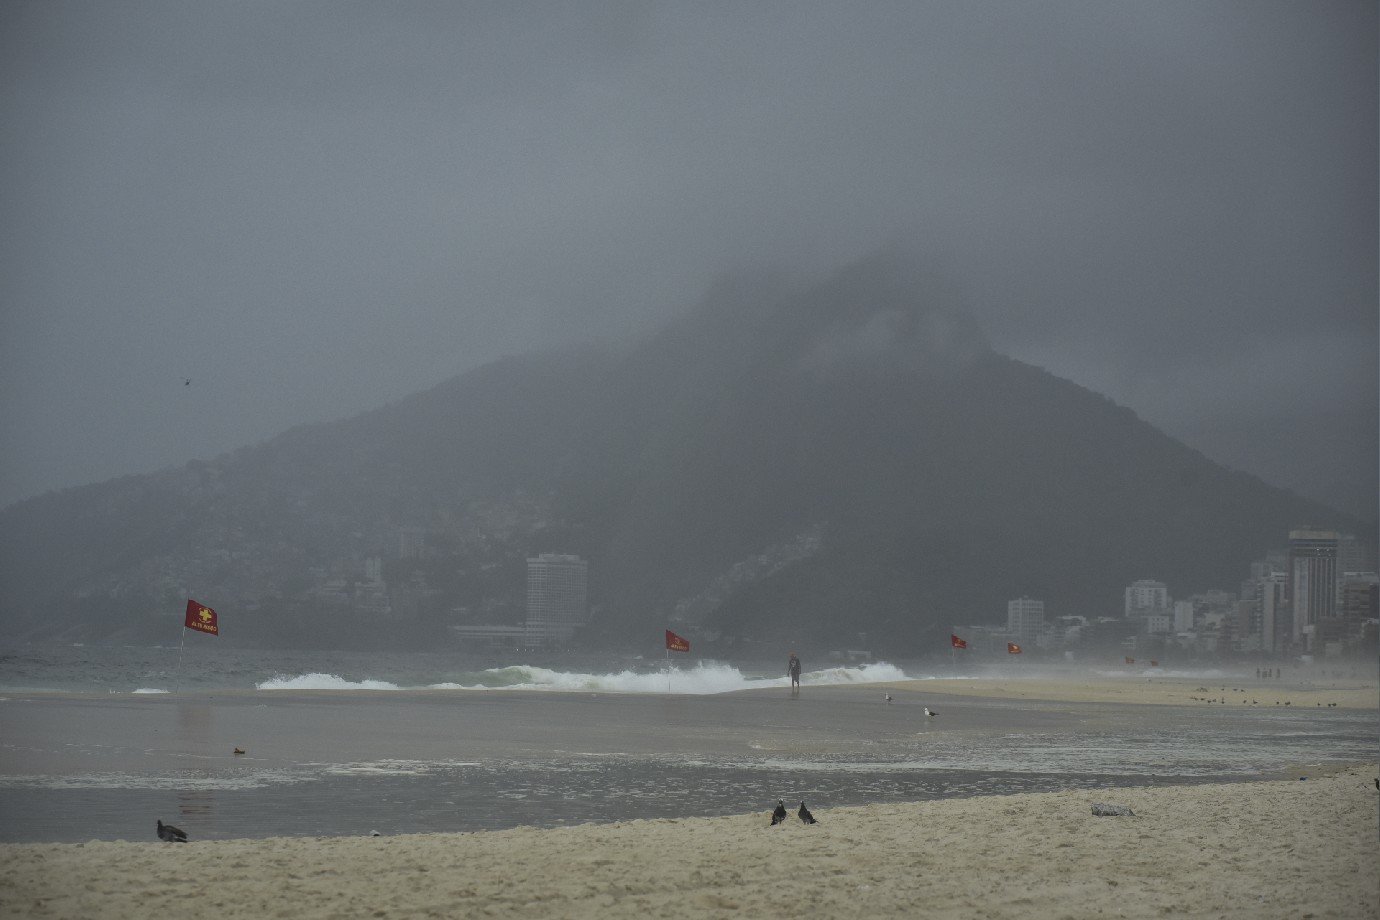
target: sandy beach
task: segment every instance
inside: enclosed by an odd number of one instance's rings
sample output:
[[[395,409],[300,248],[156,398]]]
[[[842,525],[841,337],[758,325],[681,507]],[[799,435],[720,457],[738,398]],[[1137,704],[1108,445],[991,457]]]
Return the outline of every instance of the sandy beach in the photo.
[[[1029,701],[1042,700],[1069,703],[1100,703],[1198,706],[1209,701],[1228,706],[1256,705],[1261,707],[1289,704],[1294,707],[1319,708],[1376,709],[1380,704],[1380,686],[1373,675],[1348,678],[1308,672],[1279,681],[1246,676],[1220,677],[1154,675],[1105,677],[1078,676],[986,677],[903,681],[884,684],[890,688],[926,694]]]
[[[0,914],[7,917],[138,918],[163,915],[235,917],[720,917],[1139,918],[1375,918],[1380,910],[1380,770],[1372,763],[1322,766],[1281,756],[1287,735],[1254,740],[1275,753],[1266,779],[1235,783],[1120,785],[1001,795],[971,794],[847,807],[825,799],[809,802],[821,823],[807,827],[792,816],[783,827],[768,827],[769,798],[753,813],[446,833],[359,834],[194,840],[184,846],[153,841],[154,813],[147,813],[147,839],[0,844]],[[260,768],[228,750],[241,737],[254,737],[251,753],[272,769],[331,753],[348,736],[350,758],[375,758],[392,749],[416,757],[452,756],[460,737],[469,750],[539,751],[579,739],[580,748],[682,757],[701,751],[795,752],[803,739],[838,750],[939,750],[949,732],[964,745],[1046,730],[1096,744],[1151,733],[1143,753],[1182,759],[1190,752],[1171,741],[1203,719],[1228,731],[1238,721],[1251,727],[1329,725],[1378,709],[1375,677],[1259,681],[1243,678],[1121,676],[1078,679],[1047,677],[920,680],[890,684],[895,703],[880,702],[882,687],[809,687],[798,700],[772,690],[691,698],[576,694],[409,693],[372,696],[303,693],[270,699],[237,693],[214,700],[33,698],[5,703],[6,770],[70,775],[112,763],[132,772],[191,761],[223,778]],[[339,792],[341,786],[319,782],[210,798],[223,817],[257,796]],[[692,814],[694,787],[681,807],[663,791],[650,814]],[[1130,806],[1136,817],[1093,817],[1097,802]],[[921,705],[940,702],[938,723],[920,718]],[[203,810],[190,819],[204,826],[216,816]],[[73,736],[87,740],[79,751],[60,742]],[[1274,709],[1277,697],[1299,718]]]
[[[364,838],[284,838],[167,844],[123,841],[0,847],[0,912],[9,917],[142,918],[151,916],[280,917],[776,917],[1085,918],[1371,918],[1380,910],[1376,767],[1369,764],[1283,780],[1233,784],[1048,793],[816,810],[820,824],[768,827],[767,814],[460,834]],[[1127,805],[1136,817],[1093,817],[1093,802]]]

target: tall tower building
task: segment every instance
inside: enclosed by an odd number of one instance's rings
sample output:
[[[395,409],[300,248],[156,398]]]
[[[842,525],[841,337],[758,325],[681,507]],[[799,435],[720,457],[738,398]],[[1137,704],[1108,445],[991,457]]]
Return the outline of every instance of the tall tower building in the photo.
[[[1256,595],[1262,650],[1268,652],[1283,651],[1288,645],[1292,636],[1292,618],[1288,601],[1289,578],[1284,572],[1272,572],[1256,581]]]
[[[1153,614],[1162,613],[1170,607],[1167,584],[1155,580],[1143,579],[1135,582],[1125,589],[1124,616],[1128,618]]]
[[[1362,634],[1366,621],[1380,618],[1380,575],[1371,572],[1351,573],[1344,576],[1341,593],[1342,600],[1339,614],[1346,624],[1346,631],[1348,638],[1355,639]]]
[[[1290,596],[1293,607],[1293,623],[1292,638],[1296,641],[1312,637],[1320,621],[1330,620],[1337,615],[1337,566],[1338,532],[1306,529],[1290,530],[1289,562]]]
[[[1364,573],[1377,571],[1376,549],[1373,543],[1368,543],[1350,534],[1339,534],[1337,555],[1338,561],[1337,569],[1339,578],[1350,572]]]
[[[427,532],[425,528],[417,527],[401,527],[398,533],[398,559],[421,559],[425,553]]]
[[[1007,631],[1022,642],[1034,642],[1043,630],[1045,618],[1043,601],[1024,598],[1008,601],[1008,610]]]
[[[1180,600],[1173,603],[1173,628],[1175,632],[1188,632],[1193,630],[1195,626],[1195,606],[1192,600]]]
[[[587,623],[587,562],[575,555],[542,554],[527,559],[527,628],[548,641],[568,641],[573,635],[576,628]]]

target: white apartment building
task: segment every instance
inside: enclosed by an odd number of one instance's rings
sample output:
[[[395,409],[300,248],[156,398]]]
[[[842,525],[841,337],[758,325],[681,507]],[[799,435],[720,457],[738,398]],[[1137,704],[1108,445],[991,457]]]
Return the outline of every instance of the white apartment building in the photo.
[[[549,640],[567,641],[574,635],[575,629],[586,624],[588,615],[587,590],[588,563],[578,556],[559,554],[542,554],[527,559],[527,628],[543,635]]]
[[[1043,631],[1045,623],[1044,601],[1021,597],[1023,598],[1008,601],[1007,630],[1017,642],[1026,642],[1033,643]]]
[[[1137,581],[1125,589],[1124,604],[1124,616],[1128,618],[1166,611],[1171,606],[1167,585],[1159,581],[1146,579]]]

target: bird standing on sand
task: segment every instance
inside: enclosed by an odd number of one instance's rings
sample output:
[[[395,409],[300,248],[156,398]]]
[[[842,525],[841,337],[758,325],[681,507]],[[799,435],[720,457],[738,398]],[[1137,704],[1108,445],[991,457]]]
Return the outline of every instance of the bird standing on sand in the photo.
[[[937,716],[937,712],[932,710],[927,706],[923,708],[924,715],[928,717],[933,717]]]
[[[801,821],[807,825],[818,823],[812,814],[807,808],[805,802],[802,800],[797,814]]]
[[[157,825],[157,834],[160,840],[167,842],[172,842],[183,843],[187,842],[187,834],[177,827],[170,825],[166,825],[158,818]]]
[[[783,800],[778,800],[777,805],[771,816],[771,827],[784,822],[788,816],[787,810],[785,809]]]

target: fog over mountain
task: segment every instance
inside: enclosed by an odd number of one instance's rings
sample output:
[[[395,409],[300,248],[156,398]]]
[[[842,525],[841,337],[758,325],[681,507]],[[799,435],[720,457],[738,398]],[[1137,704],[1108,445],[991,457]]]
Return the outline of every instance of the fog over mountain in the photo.
[[[1182,593],[1237,586],[1251,562],[1284,543],[1288,529],[1303,522],[1357,531],[1362,522],[1214,463],[1105,397],[994,351],[945,275],[893,251],[852,264],[818,281],[749,273],[723,278],[699,304],[631,346],[570,349],[504,358],[380,409],[334,423],[300,427],[262,444],[173,470],[72,489],[0,510],[0,634],[32,638],[165,640],[189,594],[231,612],[240,637],[274,644],[443,641],[454,622],[513,622],[522,615],[525,557],[541,552],[577,553],[589,560],[594,620],[585,641],[618,646],[647,645],[667,623],[682,623],[729,646],[789,639],[851,647],[862,638],[882,653],[914,653],[959,622],[1000,620],[1009,597],[1040,596],[1052,614],[1115,615],[1126,583],[1153,575]],[[380,558],[394,603],[385,615],[362,610],[358,594],[369,558]],[[397,558],[403,529],[424,533],[428,551],[415,560]]]
[[[1346,512],[1374,517],[1377,467],[1377,16],[1375,3],[1290,0],[792,3],[329,3],[16,0],[0,7],[0,506],[64,488],[215,459],[297,427],[355,416],[469,373],[485,380],[497,359],[654,335],[724,278],[775,269],[801,288],[890,246],[938,278],[999,352],[1106,396],[1213,459]],[[881,319],[807,355],[776,345],[805,364],[834,366],[894,331]]]

